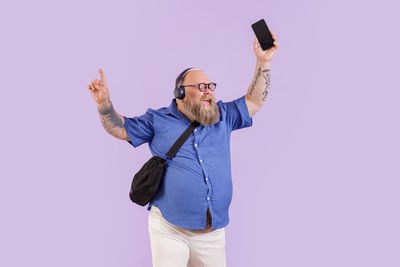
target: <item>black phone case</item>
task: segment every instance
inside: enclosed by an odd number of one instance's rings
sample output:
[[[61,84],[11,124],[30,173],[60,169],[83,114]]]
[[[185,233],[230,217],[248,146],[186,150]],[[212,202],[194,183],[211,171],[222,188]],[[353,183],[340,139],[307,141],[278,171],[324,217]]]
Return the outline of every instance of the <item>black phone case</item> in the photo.
[[[264,19],[262,19],[251,25],[254,32],[261,46],[262,50],[266,50],[273,46],[274,46],[273,43],[274,41],[272,36]]]

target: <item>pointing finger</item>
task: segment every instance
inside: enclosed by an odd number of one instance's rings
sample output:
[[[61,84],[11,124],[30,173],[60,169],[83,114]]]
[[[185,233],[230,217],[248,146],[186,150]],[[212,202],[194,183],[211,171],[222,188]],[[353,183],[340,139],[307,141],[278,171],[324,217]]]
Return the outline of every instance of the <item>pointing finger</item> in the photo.
[[[103,71],[100,67],[99,71],[101,80],[105,82],[105,76]]]

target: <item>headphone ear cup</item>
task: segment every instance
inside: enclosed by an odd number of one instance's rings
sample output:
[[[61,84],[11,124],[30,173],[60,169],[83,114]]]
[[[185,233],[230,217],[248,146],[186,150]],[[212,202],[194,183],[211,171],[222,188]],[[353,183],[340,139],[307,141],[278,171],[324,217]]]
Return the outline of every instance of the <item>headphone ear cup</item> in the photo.
[[[185,95],[185,88],[182,86],[178,86],[180,87],[176,87],[174,91],[174,95],[176,98],[181,100],[184,99]]]
[[[185,87],[181,86],[180,87],[180,100],[183,100],[185,97]]]
[[[199,70],[196,68],[191,67],[186,69],[182,72],[179,75],[176,80],[175,85],[174,93],[175,98],[182,100],[185,98],[185,88],[182,86],[178,86],[181,82],[186,73],[190,71],[191,70]]]

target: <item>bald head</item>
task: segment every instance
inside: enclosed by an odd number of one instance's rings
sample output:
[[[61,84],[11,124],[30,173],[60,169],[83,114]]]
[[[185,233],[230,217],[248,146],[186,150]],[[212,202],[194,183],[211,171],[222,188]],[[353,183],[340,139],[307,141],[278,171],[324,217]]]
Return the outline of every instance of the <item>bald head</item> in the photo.
[[[190,70],[190,71],[186,73],[186,74],[181,82],[181,85],[195,84],[202,83],[209,83],[210,81],[207,75],[203,71],[199,70]]]

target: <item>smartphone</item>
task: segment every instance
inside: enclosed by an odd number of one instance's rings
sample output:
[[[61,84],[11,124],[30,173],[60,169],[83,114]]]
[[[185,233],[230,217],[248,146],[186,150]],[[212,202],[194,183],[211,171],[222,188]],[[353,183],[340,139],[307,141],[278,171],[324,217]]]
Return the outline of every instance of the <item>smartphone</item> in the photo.
[[[273,45],[274,40],[272,36],[264,19],[262,19],[251,25],[254,32],[261,46],[262,50],[266,50],[275,45]]]

